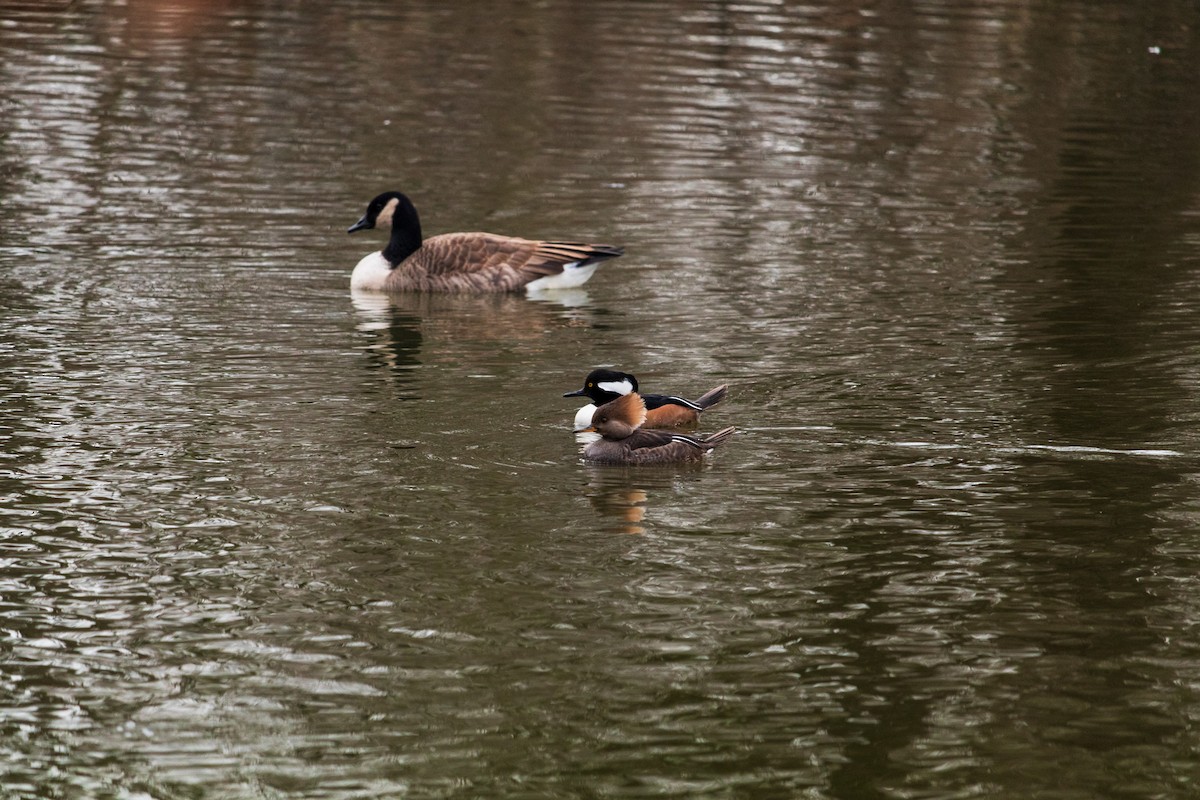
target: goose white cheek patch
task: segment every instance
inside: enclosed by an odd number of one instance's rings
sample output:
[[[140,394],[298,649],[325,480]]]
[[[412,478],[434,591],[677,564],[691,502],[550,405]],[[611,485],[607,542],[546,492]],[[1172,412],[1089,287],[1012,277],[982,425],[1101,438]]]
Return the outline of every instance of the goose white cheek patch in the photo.
[[[375,227],[385,229],[391,227],[394,213],[399,203],[398,199],[392,198],[381,211],[375,221]]]

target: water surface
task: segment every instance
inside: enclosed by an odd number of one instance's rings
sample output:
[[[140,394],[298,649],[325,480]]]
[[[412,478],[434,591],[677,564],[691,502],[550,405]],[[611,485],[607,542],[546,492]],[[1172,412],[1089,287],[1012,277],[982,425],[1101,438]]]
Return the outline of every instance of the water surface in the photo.
[[[6,798],[750,797],[759,798],[1185,798],[1196,792],[1200,412],[1198,11],[1193,4],[991,3],[500,3],[487,6],[203,0],[85,0],[69,3],[0,2],[0,769]],[[351,296],[348,271],[380,236],[344,233],[375,193],[393,187],[413,195],[428,233],[474,229],[625,244],[583,290],[535,299]],[[736,424],[740,434],[703,468],[631,470],[582,464],[563,394],[602,364],[635,371],[646,389],[696,395],[727,382],[731,397],[704,417],[705,430]]]

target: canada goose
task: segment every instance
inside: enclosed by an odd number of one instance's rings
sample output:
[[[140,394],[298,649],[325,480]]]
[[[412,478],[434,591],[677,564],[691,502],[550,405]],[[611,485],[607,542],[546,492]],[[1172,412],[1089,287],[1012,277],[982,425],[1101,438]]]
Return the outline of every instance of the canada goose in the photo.
[[[348,233],[375,227],[392,229],[387,247],[361,259],[352,273],[351,289],[392,292],[453,292],[476,293],[575,288],[587,281],[602,261],[623,255],[624,249],[616,246],[550,241],[539,241],[479,232],[441,234],[423,240],[418,213],[410,199],[400,192],[390,191],[373,198],[362,218],[348,229]]]

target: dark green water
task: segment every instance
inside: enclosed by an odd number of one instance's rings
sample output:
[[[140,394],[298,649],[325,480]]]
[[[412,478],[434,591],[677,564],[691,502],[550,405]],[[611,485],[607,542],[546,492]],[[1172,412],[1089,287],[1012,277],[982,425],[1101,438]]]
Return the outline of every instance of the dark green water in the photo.
[[[0,794],[4,799],[463,798],[1194,798],[1200,773],[1200,10],[1191,2],[599,2],[399,3],[308,0],[0,0]],[[580,291],[551,299],[350,297],[349,271],[381,238],[345,232],[375,193],[395,187],[414,196],[428,232],[472,230],[620,243],[628,249]],[[705,417],[707,430],[736,423],[741,433],[702,469],[605,470],[580,463],[565,392],[600,364],[636,371],[646,389],[694,395],[728,382],[731,397]]]

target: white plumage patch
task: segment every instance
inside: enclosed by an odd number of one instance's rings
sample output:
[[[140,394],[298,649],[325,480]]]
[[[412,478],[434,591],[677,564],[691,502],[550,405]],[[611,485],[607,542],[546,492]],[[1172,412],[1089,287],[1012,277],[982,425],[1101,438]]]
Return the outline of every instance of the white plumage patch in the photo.
[[[600,265],[598,261],[580,267],[580,262],[571,262],[564,265],[563,271],[559,274],[542,277],[535,280],[526,285],[527,292],[575,288],[585,283]]]
[[[377,251],[362,258],[353,270],[351,278],[351,290],[384,291],[387,277],[391,272],[391,265],[383,256],[381,251]]]
[[[677,404],[689,408],[698,412],[706,410],[703,407],[693,402],[681,397],[675,396],[669,396],[669,399],[675,402]]]
[[[623,379],[618,382],[601,382],[597,384],[600,389],[604,391],[624,395],[633,391],[633,384],[627,379]]]
[[[391,229],[394,215],[399,203],[398,199],[392,198],[387,203],[375,220],[375,227],[383,229]]]
[[[575,415],[574,424],[574,430],[579,431],[586,429],[591,425],[593,415],[597,407],[593,404],[589,404],[580,408]]]

